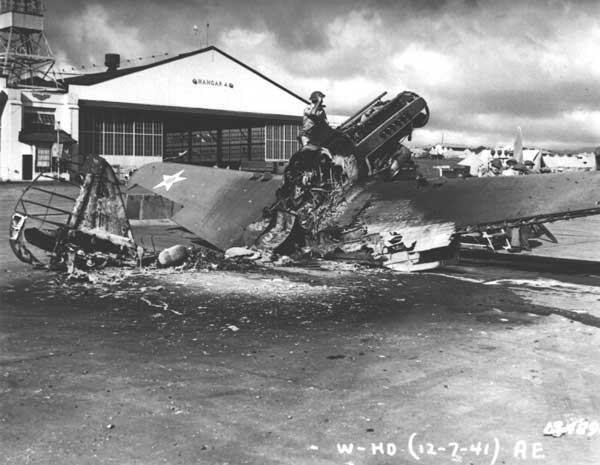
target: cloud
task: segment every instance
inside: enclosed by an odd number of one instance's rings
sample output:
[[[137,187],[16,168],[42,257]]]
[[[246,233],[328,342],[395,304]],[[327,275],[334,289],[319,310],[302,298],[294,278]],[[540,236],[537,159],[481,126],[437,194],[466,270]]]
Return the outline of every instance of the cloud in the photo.
[[[176,54],[203,46],[205,25],[210,22],[210,42],[302,95],[318,88],[326,93],[330,113],[348,114],[384,90],[393,93],[408,89],[423,95],[430,104],[433,117],[419,139],[438,138],[442,132],[462,138],[454,142],[475,140],[490,144],[502,139],[512,139],[516,124],[526,127],[530,138],[543,145],[600,145],[600,126],[597,115],[600,104],[600,61],[597,57],[600,40],[600,4],[594,0],[535,0],[526,2],[482,0],[334,0],[327,1],[260,0],[242,2],[234,0],[117,1],[113,0],[82,2],[57,0],[50,5],[47,16],[48,36],[60,62],[78,65],[102,64],[104,52],[116,52],[128,59],[167,52]],[[199,25],[197,35],[192,29],[194,24]]]

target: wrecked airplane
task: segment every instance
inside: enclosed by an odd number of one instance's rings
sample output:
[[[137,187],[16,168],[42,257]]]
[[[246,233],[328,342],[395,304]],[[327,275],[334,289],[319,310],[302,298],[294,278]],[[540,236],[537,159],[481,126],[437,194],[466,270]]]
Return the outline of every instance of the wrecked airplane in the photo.
[[[427,179],[421,175],[402,142],[428,123],[429,109],[423,98],[411,92],[404,92],[389,100],[383,100],[384,93],[365,106],[336,129],[322,128],[315,145],[306,145],[292,156],[282,176],[172,163],[154,163],[143,166],[130,179],[130,188],[139,186],[184,206],[173,212],[172,220],[221,252],[242,245],[268,256],[304,254],[372,262],[398,271],[414,271],[434,268],[456,259],[461,236],[500,230],[600,213],[600,172],[487,178]],[[72,196],[56,193],[35,182],[27,189],[19,201],[11,222],[10,244],[18,258],[37,265],[43,261],[31,250],[42,250],[51,267],[93,267],[111,263],[135,263],[145,257],[144,251],[135,243],[122,201],[119,184],[111,168],[101,157],[93,156],[73,174],[70,183],[76,191]],[[41,193],[50,197],[43,201],[38,198]]]
[[[283,177],[171,163],[155,163],[144,166],[133,175],[130,185],[138,185],[184,206],[171,219],[222,251],[241,244],[268,253],[289,254],[299,252],[372,261],[395,270],[409,271],[435,268],[457,257],[460,235],[552,221],[600,213],[600,173],[577,173],[541,176],[429,180],[420,175],[401,142],[412,135],[413,130],[425,126],[429,118],[429,110],[424,99],[411,92],[404,92],[385,102],[383,93],[338,127],[322,131],[318,145],[307,145],[292,156]]]

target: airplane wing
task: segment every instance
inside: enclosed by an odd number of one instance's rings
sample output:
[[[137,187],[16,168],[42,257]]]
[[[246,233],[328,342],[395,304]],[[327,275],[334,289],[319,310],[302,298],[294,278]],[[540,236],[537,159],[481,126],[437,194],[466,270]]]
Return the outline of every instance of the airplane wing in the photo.
[[[397,270],[424,269],[440,265],[439,257],[451,257],[453,240],[461,234],[553,221],[596,214],[600,214],[600,172],[573,172],[575,173],[481,178],[451,179],[442,178],[422,182],[408,181],[393,182],[373,181],[360,188],[358,193],[350,194],[353,200],[342,205],[344,210],[328,225],[335,230],[342,231],[343,251],[351,251],[367,247],[373,251],[373,257],[381,260],[384,265]],[[361,228],[363,233],[357,237],[356,228]]]
[[[243,235],[247,226],[262,217],[263,209],[272,205],[275,201],[275,193],[281,182],[281,177],[256,173],[173,163],[152,163],[142,167],[134,173],[130,181],[130,186],[137,185],[185,206],[173,216],[172,220],[194,233],[199,237],[220,249],[225,250],[230,247],[243,244]]]
[[[377,182],[367,188],[374,198],[364,217],[367,222],[379,217],[398,218],[412,225],[416,224],[449,222],[454,225],[457,233],[482,231],[491,227],[512,226],[534,222],[544,222],[596,214],[600,214],[600,172],[575,172],[570,173],[455,179],[441,178],[421,184],[413,182]]]
[[[600,172],[572,172],[574,173],[500,177],[387,182],[372,179],[355,187],[345,195],[346,199],[332,216],[332,221],[322,221],[327,227],[341,231],[350,230],[359,223],[365,232],[353,242],[357,244],[373,245],[369,238],[378,237],[380,251],[401,249],[420,253],[448,247],[457,234],[481,231],[496,227],[512,227],[524,224],[546,222],[600,213]],[[170,163],[153,163],[143,167],[133,175],[131,185],[138,185],[185,206],[172,219],[201,238],[223,250],[235,245],[242,245],[244,233],[249,225],[261,218],[265,207],[271,207],[276,199],[276,190],[282,184],[279,177],[264,177],[260,174]]]

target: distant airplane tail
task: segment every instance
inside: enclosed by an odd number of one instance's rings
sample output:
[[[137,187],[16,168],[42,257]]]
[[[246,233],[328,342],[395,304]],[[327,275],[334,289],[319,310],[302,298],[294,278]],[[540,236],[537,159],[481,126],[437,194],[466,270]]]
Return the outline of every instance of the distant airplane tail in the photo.
[[[523,143],[522,132],[521,127],[517,127],[517,135],[514,144],[514,159],[520,164],[524,163],[523,162]]]

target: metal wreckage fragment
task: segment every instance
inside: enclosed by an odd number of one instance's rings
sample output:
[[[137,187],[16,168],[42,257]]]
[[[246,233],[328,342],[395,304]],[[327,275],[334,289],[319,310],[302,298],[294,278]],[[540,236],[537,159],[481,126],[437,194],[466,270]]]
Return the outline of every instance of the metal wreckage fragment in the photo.
[[[89,155],[82,164],[62,159],[63,174],[42,173],[26,188],[18,201],[11,219],[9,243],[14,253],[21,261],[51,269],[90,269],[112,264],[136,264],[140,250],[135,244],[116,175],[109,164],[101,157]]]
[[[400,143],[403,139],[411,137],[413,129],[423,127],[429,119],[429,111],[425,100],[413,92],[404,92],[389,101],[381,101],[385,93],[376,98],[335,130],[323,130],[317,145],[307,145],[292,156],[284,174],[284,183],[277,193],[277,202],[267,209],[265,218],[249,227],[246,241],[263,250],[285,253],[304,248],[324,255],[340,253],[347,256],[388,265],[396,259],[403,264],[409,260],[409,254],[418,255],[415,250],[416,238],[411,238],[405,227],[402,235],[374,229],[380,221],[367,221],[365,216],[373,204],[372,185],[382,180],[417,179],[416,166],[410,157],[410,151]],[[419,222],[418,235],[426,249],[444,248],[450,245],[453,227],[438,226],[430,234],[433,241],[438,240],[438,245],[423,238],[424,229]]]

